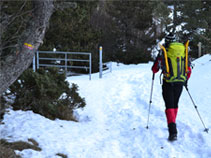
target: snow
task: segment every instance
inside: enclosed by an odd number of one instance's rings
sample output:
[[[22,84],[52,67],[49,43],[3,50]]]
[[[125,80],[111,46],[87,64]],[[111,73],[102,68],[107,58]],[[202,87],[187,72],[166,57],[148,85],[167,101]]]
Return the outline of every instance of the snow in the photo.
[[[179,104],[179,110],[177,119],[178,135],[178,140],[174,142],[167,141],[168,134],[167,125],[164,110],[165,110],[161,92],[161,88],[159,76],[158,72],[155,78],[149,124],[149,129],[146,129],[150,94],[152,79],[152,74],[151,70],[152,62],[145,64],[127,65],[112,63],[112,73],[106,73],[101,80],[98,73],[92,75],[92,79],[90,82],[87,76],[72,77],[67,79],[70,83],[75,83],[79,85],[79,92],[81,96],[85,98],[87,104],[85,108],[75,111],[80,122],[75,122],[60,120],[53,121],[30,111],[13,111],[11,108],[2,121],[5,123],[0,125],[0,137],[12,142],[20,140],[31,143],[27,140],[31,138],[38,142],[41,151],[28,150],[30,149],[15,152],[19,154],[24,158],[62,158],[56,154],[61,153],[68,156],[68,158],[159,158],[211,158],[211,134],[204,132],[204,128],[188,95],[184,88]],[[206,55],[194,61],[195,66],[188,84],[189,90],[206,126],[210,129],[211,115],[211,108],[210,104],[211,96],[211,55]]]

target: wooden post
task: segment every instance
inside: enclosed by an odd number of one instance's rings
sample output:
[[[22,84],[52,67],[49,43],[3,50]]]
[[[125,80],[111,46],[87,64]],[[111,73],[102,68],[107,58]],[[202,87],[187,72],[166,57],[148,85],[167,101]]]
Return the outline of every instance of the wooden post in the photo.
[[[197,46],[198,46],[198,57],[202,56],[201,55],[201,42],[199,42]]]

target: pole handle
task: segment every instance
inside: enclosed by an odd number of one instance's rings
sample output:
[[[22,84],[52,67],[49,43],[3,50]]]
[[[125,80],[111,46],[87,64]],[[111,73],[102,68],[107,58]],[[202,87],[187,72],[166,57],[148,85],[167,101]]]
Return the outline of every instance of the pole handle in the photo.
[[[152,78],[153,81],[155,78],[155,73],[153,73]]]

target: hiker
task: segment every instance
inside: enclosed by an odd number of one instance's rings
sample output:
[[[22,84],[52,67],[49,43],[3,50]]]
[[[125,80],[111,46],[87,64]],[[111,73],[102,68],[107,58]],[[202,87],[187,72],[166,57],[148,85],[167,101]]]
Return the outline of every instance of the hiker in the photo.
[[[167,120],[169,135],[168,140],[172,141],[177,139],[177,135],[176,120],[178,109],[178,103],[183,89],[183,85],[187,86],[187,81],[190,77],[191,73],[190,62],[186,65],[187,60],[188,62],[188,56],[186,60],[186,58],[187,54],[185,54],[188,48],[188,46],[185,47],[185,45],[176,41],[175,35],[172,32],[165,37],[165,44],[163,48],[163,51],[160,51],[152,67],[152,70],[154,74],[158,72],[161,67],[163,76],[162,90],[162,94],[165,104],[165,108],[166,106],[165,112]],[[164,49],[166,52],[168,60],[165,59]],[[168,61],[168,66],[169,72],[167,72],[167,63]],[[178,56],[174,55],[177,54]]]

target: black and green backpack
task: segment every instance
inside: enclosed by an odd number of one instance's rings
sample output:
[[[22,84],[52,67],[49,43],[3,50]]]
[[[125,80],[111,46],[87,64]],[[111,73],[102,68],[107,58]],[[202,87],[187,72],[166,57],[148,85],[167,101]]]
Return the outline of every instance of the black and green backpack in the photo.
[[[185,82],[187,80],[188,64],[188,47],[189,41],[187,41],[185,45],[181,43],[177,42],[170,43],[169,47],[168,48],[166,52],[166,48],[161,45],[160,46],[163,51],[163,62],[162,71],[164,75],[164,80],[169,83],[181,82]]]

